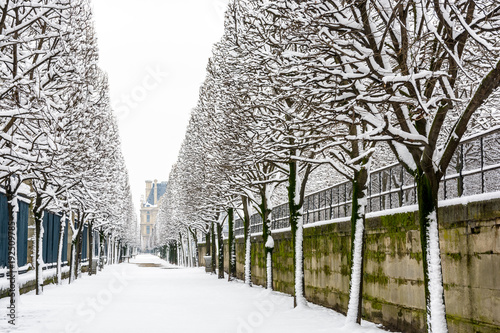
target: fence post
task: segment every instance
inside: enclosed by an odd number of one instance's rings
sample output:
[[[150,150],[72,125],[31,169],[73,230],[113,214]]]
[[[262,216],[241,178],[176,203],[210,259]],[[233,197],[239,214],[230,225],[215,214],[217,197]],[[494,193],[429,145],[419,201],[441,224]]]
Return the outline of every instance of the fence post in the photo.
[[[463,148],[463,144],[460,145],[459,164],[459,169],[458,188],[458,197],[461,197],[463,194],[463,175],[464,159]]]
[[[379,172],[378,178],[379,180],[379,208],[380,210],[384,210],[385,208],[385,204],[383,208],[382,204],[383,200],[382,199],[382,191],[383,193],[382,184],[382,172]]]
[[[348,216],[347,215],[347,183],[348,182],[344,183],[344,217]]]
[[[337,189],[337,199],[338,203],[337,210],[337,217],[340,217],[340,186],[338,186]]]
[[[330,219],[333,219],[332,215],[333,211],[333,189],[330,189]]]
[[[316,213],[317,217],[316,215],[316,221],[320,221],[321,219],[321,210],[320,212],[321,204],[321,193],[323,192],[319,192],[318,195],[318,205]]]
[[[310,222],[309,220],[310,212],[310,196],[308,196],[307,199],[307,207],[306,224]],[[313,203],[313,207],[314,209],[314,205]],[[314,218],[313,221],[314,223]]]
[[[317,221],[320,221],[321,219],[321,199],[323,193],[323,200],[326,206],[326,191],[323,191],[318,194],[318,206],[317,217]]]
[[[484,153],[483,140],[483,136],[481,136],[480,139],[480,144],[481,162],[481,193],[485,193],[484,184],[485,186],[484,175]]]
[[[403,206],[404,198],[404,192],[403,188],[404,184],[404,168],[405,167],[401,166],[400,179],[400,184],[399,201],[399,207],[401,207]]]
[[[392,168],[393,167],[389,168],[389,184],[388,188],[389,202],[389,209],[393,208],[392,205],[392,172]]]

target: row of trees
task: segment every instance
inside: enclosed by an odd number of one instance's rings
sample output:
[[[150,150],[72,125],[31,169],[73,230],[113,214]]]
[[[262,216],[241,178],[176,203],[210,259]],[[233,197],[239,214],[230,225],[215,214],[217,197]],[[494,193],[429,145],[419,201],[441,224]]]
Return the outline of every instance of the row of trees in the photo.
[[[36,293],[41,294],[43,285],[42,268],[43,213],[47,209],[62,214],[57,268],[59,282],[61,277],[61,264],[64,229],[67,219],[72,232],[70,281],[80,274],[83,228],[88,225],[90,238],[95,230],[99,230],[102,242],[107,234],[130,245],[135,245],[137,230],[127,173],[121,151],[117,124],[110,107],[107,77],[98,66],[98,51],[89,0],[39,0],[31,1],[8,0],[0,2],[0,183],[8,199],[9,217],[9,239],[16,239],[16,225],[19,192],[27,193],[31,199],[30,209],[35,222],[34,261],[36,272]],[[16,244],[9,242],[9,271],[12,284],[15,288],[10,302],[16,305],[19,292]]]
[[[428,332],[446,332],[447,327],[438,231],[439,219],[437,207],[439,184],[461,139],[467,134],[495,124],[494,105],[498,100],[500,80],[500,5],[495,0],[446,2],[421,0],[391,2],[362,0],[356,1],[232,0],[227,10],[224,36],[214,47],[197,107],[193,111],[177,163],[171,171],[168,190],[160,219],[163,242],[177,242],[192,229],[206,233],[217,229],[221,245],[221,224],[227,219],[231,231],[233,211],[242,217],[246,246],[245,281],[251,285],[249,224],[252,208],[262,216],[268,277],[267,287],[272,288],[272,253],[274,245],[270,224],[273,201],[280,187],[286,186],[289,206],[289,217],[294,247],[295,304],[305,306],[302,242],[302,208],[308,180],[319,165],[327,165],[352,182],[352,230],[350,294],[346,321],[359,323],[361,319],[364,233],[367,189],[371,166],[392,154],[416,180],[417,188]],[[229,246],[233,249],[234,240],[229,236]],[[231,251],[230,265],[234,265],[234,255]]]

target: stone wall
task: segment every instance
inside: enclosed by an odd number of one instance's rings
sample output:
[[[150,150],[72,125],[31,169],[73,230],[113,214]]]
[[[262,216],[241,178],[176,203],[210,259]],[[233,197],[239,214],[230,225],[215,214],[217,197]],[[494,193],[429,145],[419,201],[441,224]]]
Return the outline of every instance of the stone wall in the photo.
[[[24,282],[20,286],[20,294],[24,294],[36,289],[36,282],[34,278]],[[57,276],[53,274],[44,278],[43,286],[46,286],[50,284],[56,284],[57,280]],[[0,289],[0,298],[10,297],[10,289],[6,288],[7,289]],[[61,272],[61,277],[63,280],[69,278],[69,270]],[[82,266],[82,273],[88,273],[88,266]]]
[[[441,244],[446,307],[450,332],[499,332],[500,325],[500,199],[445,207],[439,209]],[[363,301],[363,317],[391,329],[406,332],[425,332],[425,306],[422,265],[422,259],[417,212],[409,212],[367,219],[367,229],[364,268]],[[347,311],[349,281],[350,221],[305,228],[304,234],[304,246],[306,297],[309,301],[331,308],[343,313]],[[275,242],[273,257],[274,288],[279,291],[293,294],[292,248],[290,231],[273,234]],[[252,237],[252,280],[254,284],[264,285],[266,272],[262,237]],[[244,243],[242,238],[237,238],[237,274],[239,279],[244,279]]]

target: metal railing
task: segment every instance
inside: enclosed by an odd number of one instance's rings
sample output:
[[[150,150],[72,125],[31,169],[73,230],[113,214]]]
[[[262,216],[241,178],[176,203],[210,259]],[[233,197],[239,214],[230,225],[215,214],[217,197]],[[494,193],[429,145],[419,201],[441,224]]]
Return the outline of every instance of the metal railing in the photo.
[[[438,196],[438,200],[443,200],[484,193],[500,191],[500,127],[496,127],[487,131],[462,140],[451,161],[441,182]],[[368,203],[367,212],[373,212],[413,205],[417,203],[416,185],[413,176],[408,173],[401,164],[396,163],[371,172],[368,187]],[[309,194],[305,197],[303,207],[305,224],[321,221],[325,221],[350,216],[351,212],[352,182],[346,181],[323,190]],[[289,227],[289,211],[288,202],[272,208],[272,230]],[[253,214],[251,218],[251,233],[262,232],[262,220],[259,214]],[[235,222],[235,236],[243,235],[243,222],[238,218]]]

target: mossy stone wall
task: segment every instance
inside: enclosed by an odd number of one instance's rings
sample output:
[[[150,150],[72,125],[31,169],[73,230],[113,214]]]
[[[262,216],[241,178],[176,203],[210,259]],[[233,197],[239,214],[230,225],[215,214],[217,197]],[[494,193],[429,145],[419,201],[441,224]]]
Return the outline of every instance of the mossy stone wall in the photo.
[[[477,332],[491,333],[500,331],[500,199],[439,208],[439,213],[443,274],[449,331],[454,333]],[[370,218],[366,221],[366,245],[364,265],[363,304],[363,317],[393,330],[405,332],[426,332],[425,322],[422,260],[417,211]],[[350,221],[305,228],[304,234],[304,246],[306,297],[311,302],[323,305],[343,313],[347,310],[349,282]],[[290,231],[273,234],[275,245],[273,256],[274,290],[293,294],[292,248]],[[252,237],[252,280],[254,284],[265,285],[265,262],[262,236]],[[237,277],[244,279],[244,240],[238,237],[236,246],[237,256]]]

